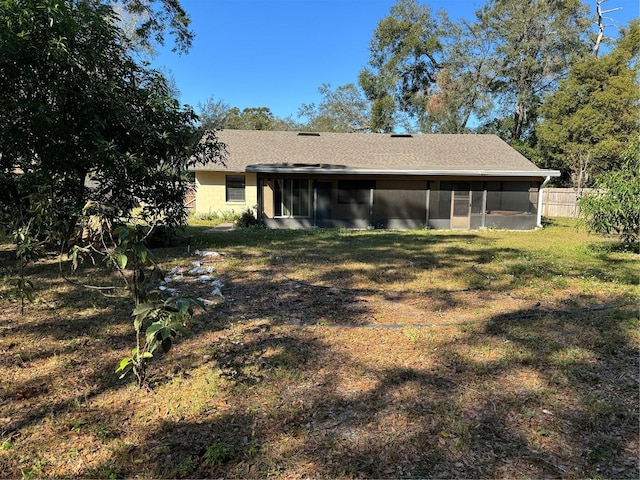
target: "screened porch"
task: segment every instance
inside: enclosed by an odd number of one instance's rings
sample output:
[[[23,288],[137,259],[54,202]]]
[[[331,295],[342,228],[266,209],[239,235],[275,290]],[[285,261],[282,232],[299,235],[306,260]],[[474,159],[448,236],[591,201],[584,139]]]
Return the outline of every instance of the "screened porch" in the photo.
[[[381,177],[363,178],[351,176],[309,176],[284,175],[258,177],[258,209],[267,226],[273,228],[371,228],[404,229],[427,227],[437,229],[471,229],[490,228],[519,230],[533,229],[541,222],[538,213],[539,179],[498,179],[408,178]]]

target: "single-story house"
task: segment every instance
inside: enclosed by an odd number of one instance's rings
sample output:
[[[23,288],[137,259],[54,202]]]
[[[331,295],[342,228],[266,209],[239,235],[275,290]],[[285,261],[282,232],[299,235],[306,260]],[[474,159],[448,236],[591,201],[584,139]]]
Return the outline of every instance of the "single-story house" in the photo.
[[[404,229],[424,226],[436,229],[477,229],[481,228],[532,229],[541,225],[541,204],[540,187],[549,177],[560,176],[560,171],[540,169],[495,135],[317,133],[269,131],[221,130],[214,133],[226,145],[228,152],[225,165],[210,162],[196,167],[196,214],[218,213],[232,210],[239,213],[250,208],[271,228],[294,228],[327,227]]]

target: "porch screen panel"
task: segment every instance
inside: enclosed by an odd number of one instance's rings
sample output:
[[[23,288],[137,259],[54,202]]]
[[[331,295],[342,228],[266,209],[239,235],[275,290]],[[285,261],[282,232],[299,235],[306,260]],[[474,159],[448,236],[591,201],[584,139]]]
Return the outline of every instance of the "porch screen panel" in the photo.
[[[287,180],[279,179],[275,179],[274,204],[274,211],[276,217],[289,216],[289,211],[287,207],[289,203],[288,201],[289,197],[288,189]]]
[[[538,183],[534,182],[530,184],[529,191],[529,197],[530,209],[531,213],[535,213],[537,216],[538,210],[539,187]]]
[[[291,208],[293,216],[309,216],[310,199],[309,196],[309,181],[305,179],[294,179],[290,182],[292,183],[291,202]]]
[[[487,213],[502,210],[502,182],[487,182],[486,189],[487,187]]]
[[[472,182],[471,203],[470,229],[478,229],[484,226],[483,222],[484,216],[484,182]]]
[[[531,212],[531,206],[529,200],[529,182],[503,182],[503,196],[502,200],[503,210],[526,213]]]
[[[484,193],[484,187],[483,182],[472,182],[472,188],[471,211],[471,215],[477,214],[481,214],[482,212]]]
[[[369,204],[370,191],[375,188],[375,182],[366,180],[340,180],[338,183],[338,204]]]
[[[375,219],[393,218],[400,218],[424,220],[425,216],[426,192],[425,181],[378,181],[374,195],[374,215]]]
[[[491,214],[528,214],[537,213],[537,189],[533,188],[534,192],[530,191],[532,188],[530,182],[515,181],[513,182],[487,182],[487,212]]]
[[[429,206],[430,204],[429,218],[437,220],[440,219],[449,219],[451,214],[451,206],[452,182],[448,181],[441,181],[439,186],[433,185],[437,182],[433,182],[430,194]]]

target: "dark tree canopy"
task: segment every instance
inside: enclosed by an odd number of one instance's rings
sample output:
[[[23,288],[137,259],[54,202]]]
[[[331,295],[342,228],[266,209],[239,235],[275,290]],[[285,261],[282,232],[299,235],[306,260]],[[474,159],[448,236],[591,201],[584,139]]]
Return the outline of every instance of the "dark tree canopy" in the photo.
[[[589,55],[589,43],[586,37],[590,23],[587,7],[579,0],[559,0],[555,1],[537,0],[526,1],[516,0],[489,0],[477,14],[480,30],[493,44],[492,55],[496,63],[495,78],[489,88],[501,107],[502,115],[509,115],[513,118],[509,140],[515,141],[522,140],[535,126],[537,111],[544,94],[554,90],[559,79],[564,78],[576,56]]]
[[[400,0],[391,8],[390,14],[379,22],[370,45],[370,58],[368,66],[360,72],[359,82],[371,103],[371,126],[374,131],[390,131],[398,124],[398,115],[407,117],[415,129],[424,132],[465,133],[470,119],[491,121],[495,118],[513,117],[507,140],[520,141],[535,129],[536,113],[544,93],[554,90],[559,79],[564,77],[575,55],[589,55],[587,35],[589,21],[586,7],[578,0],[547,1],[491,0],[477,11],[475,21],[451,22],[444,11],[434,15],[429,6],[414,0]]]
[[[190,108],[184,108],[170,95],[166,80],[159,72],[141,67],[131,57],[120,31],[114,24],[112,7],[104,3],[66,0],[1,0],[0,13],[0,219],[6,227],[15,228],[16,223],[34,222],[49,233],[62,238],[69,235],[87,200],[109,203],[114,209],[114,215],[126,217],[136,205],[142,205],[141,216],[147,220],[159,219],[169,225],[177,225],[186,218],[183,199],[187,186],[184,177],[196,148],[208,148],[215,159],[221,151],[213,136],[209,143],[199,144],[195,122],[198,118]]]
[[[211,97],[205,102],[199,102],[199,108],[200,112],[199,117],[202,128],[208,130],[224,129],[263,130],[279,130],[283,131],[300,129],[300,125],[295,122],[290,118],[283,119],[274,115],[268,107],[257,107],[245,108],[241,110],[237,107],[232,107],[220,100]]]
[[[613,170],[619,169],[622,159],[630,144],[637,138],[640,127],[640,91],[637,84],[638,66],[638,51],[640,47],[640,23],[636,20],[625,30],[617,46],[610,53],[599,57],[588,56],[574,63],[567,78],[561,81],[557,90],[549,94],[540,110],[543,120],[537,128],[540,151],[546,166],[561,169],[564,181],[578,188],[589,186],[599,174]]]
[[[426,108],[426,101],[442,67],[441,56],[443,47],[440,39],[438,23],[428,6],[419,4],[414,0],[399,0],[397,4],[391,7],[390,15],[379,22],[370,45],[371,54],[368,66],[360,73],[359,82],[367,97],[372,102],[371,113],[371,130],[385,132],[392,131],[396,123],[394,116],[397,110],[418,117],[422,116]]]

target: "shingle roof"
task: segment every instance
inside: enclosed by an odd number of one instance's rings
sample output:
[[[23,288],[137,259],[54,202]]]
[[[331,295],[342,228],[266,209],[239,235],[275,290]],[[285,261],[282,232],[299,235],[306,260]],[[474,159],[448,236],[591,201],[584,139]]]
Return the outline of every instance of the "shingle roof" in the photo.
[[[552,170],[542,170],[495,135],[425,134],[406,136],[383,134],[341,133],[299,134],[295,132],[285,131],[223,130],[216,132],[216,136],[227,146],[226,166],[211,163],[194,169],[207,171],[302,172],[325,173],[329,171],[354,174],[361,173],[455,174],[493,174],[547,176],[558,176],[559,172]]]

